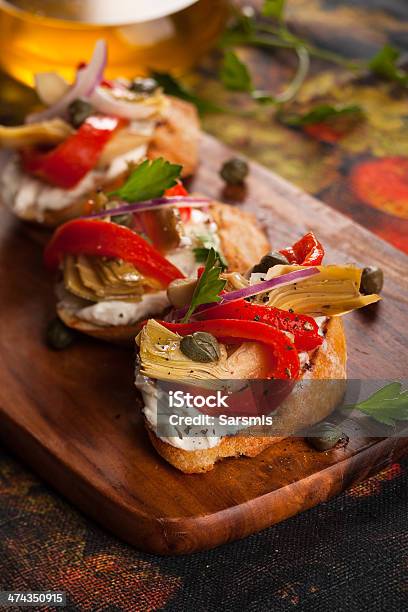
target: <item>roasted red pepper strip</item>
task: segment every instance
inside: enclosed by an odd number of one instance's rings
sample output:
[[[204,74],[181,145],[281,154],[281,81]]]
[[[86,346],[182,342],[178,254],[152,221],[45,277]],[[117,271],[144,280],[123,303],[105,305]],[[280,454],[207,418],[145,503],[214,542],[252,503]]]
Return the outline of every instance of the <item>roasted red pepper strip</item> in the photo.
[[[321,264],[324,256],[324,249],[321,243],[318,241],[313,232],[309,232],[298,241],[293,246],[280,250],[280,253],[284,255],[288,260],[290,264],[295,264],[305,266],[315,266]]]
[[[235,319],[261,322],[272,326],[282,331],[289,332],[294,335],[294,344],[299,351],[309,351],[314,349],[322,344],[323,339],[318,332],[318,326],[315,320],[310,316],[298,314],[272,307],[263,306],[250,303],[245,300],[238,300],[234,302],[217,305],[213,307],[196,314],[195,316],[201,320],[218,319]]]
[[[45,250],[44,257],[45,265],[51,269],[56,269],[66,254],[96,256],[122,259],[133,264],[142,275],[157,280],[164,289],[170,282],[176,279],[184,278],[183,274],[170,262],[166,259],[153,247],[137,234],[128,228],[113,223],[97,220],[76,219],[65,224],[57,229]]]
[[[77,132],[68,138],[58,146],[47,153],[36,149],[29,149],[22,151],[22,159],[24,170],[38,177],[47,182],[64,189],[72,189],[96,166],[104,148],[115,132],[126,124],[125,120],[119,118],[106,116],[90,116],[81,126]]]
[[[273,357],[271,369],[268,378],[285,379],[295,379],[299,376],[300,366],[297,350],[288,337],[282,332],[264,323],[231,319],[216,319],[183,324],[160,322],[163,326],[170,330],[183,336],[200,331],[210,333],[222,342],[233,344],[239,342],[257,341],[269,347]]]
[[[188,192],[180,180],[177,185],[167,190],[164,195],[167,197],[184,196],[188,196]],[[191,207],[183,207],[185,206],[179,208],[180,216],[183,223],[187,223],[191,218]]]
[[[164,195],[167,197],[184,196],[188,196],[188,192],[180,181],[178,181],[177,185],[167,190],[166,190]]]

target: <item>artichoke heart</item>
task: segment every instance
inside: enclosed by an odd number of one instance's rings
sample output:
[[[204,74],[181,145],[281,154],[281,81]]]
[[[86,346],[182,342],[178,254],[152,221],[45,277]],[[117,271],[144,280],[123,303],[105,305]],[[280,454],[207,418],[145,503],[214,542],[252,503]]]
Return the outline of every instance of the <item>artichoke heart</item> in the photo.
[[[106,145],[98,162],[98,168],[104,168],[110,165],[116,158],[126,154],[148,143],[150,138],[149,134],[145,133],[141,130],[131,129],[129,127],[125,127],[117,132]]]
[[[228,360],[227,350],[224,345],[219,345],[220,357],[218,361],[212,362],[199,362],[190,360],[180,349],[181,336],[168,330],[155,320],[149,320],[135,340],[140,349],[140,373],[150,378],[162,380],[175,380],[181,382],[195,380],[199,381],[213,379],[225,380],[232,376],[227,364]]]
[[[151,279],[147,279],[140,274],[132,264],[121,260],[98,257],[78,256],[67,255],[64,261],[64,284],[66,289],[73,294],[90,301],[115,300],[129,302],[139,302],[146,291],[159,289]]]
[[[39,145],[52,145],[60,143],[69,137],[75,131],[68,123],[61,119],[52,119],[52,120],[36,123],[13,127],[0,126],[0,146],[11,149],[18,149],[26,147],[33,147]]]
[[[319,273],[308,279],[282,287],[278,287],[268,292],[269,302],[263,302],[265,294],[257,295],[256,302],[286,310],[292,309],[296,313],[316,316],[328,316],[341,315],[376,302],[382,299],[377,294],[361,295],[360,288],[362,270],[352,265],[341,266],[331,265],[327,266],[317,266]],[[278,265],[269,269],[266,278],[268,280],[296,270],[308,269],[302,266],[290,265]]]

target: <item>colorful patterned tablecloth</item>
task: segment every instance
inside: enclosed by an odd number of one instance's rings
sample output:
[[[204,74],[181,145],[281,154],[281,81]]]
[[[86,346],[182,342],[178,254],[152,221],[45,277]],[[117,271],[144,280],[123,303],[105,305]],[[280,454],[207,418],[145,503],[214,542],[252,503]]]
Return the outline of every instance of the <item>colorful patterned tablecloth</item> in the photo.
[[[86,519],[8,455],[0,454],[0,590],[65,590],[69,611],[147,612],[151,610],[184,611],[265,611],[309,610],[315,612],[393,611],[406,610],[408,594],[408,539],[407,518],[408,496],[408,462],[394,465],[334,500],[242,541],[186,557],[163,558],[141,553],[122,543]]]
[[[164,558],[142,554],[117,540],[86,519],[4,451],[0,453],[0,590],[61,590],[67,593],[68,609],[89,611],[208,610],[310,610],[317,611],[406,610],[408,599],[408,461],[398,463],[332,501],[242,541],[188,557]],[[272,111],[263,110],[245,119],[242,115],[211,115],[204,119],[206,129],[353,218],[408,253],[408,110],[406,94],[392,86],[369,79],[353,80],[348,73],[322,62],[314,62],[312,74],[301,92],[300,103],[323,100],[362,104],[368,118],[342,137],[320,129],[301,131],[284,127],[274,119]],[[404,0],[290,0],[288,17],[296,30],[328,48],[353,56],[368,57],[387,40],[403,49],[408,47],[408,3]],[[259,84],[279,87],[294,69],[287,53],[246,52]],[[195,81],[207,94],[226,100],[208,61]],[[16,111],[16,95],[11,87],[1,110],[2,116]],[[247,102],[229,95],[226,102],[246,110]]]
[[[249,116],[234,114],[208,115],[204,121],[205,129],[215,134],[237,150],[243,152],[357,221],[408,254],[408,118],[407,91],[371,77],[357,78],[349,71],[326,62],[313,60],[309,77],[297,97],[295,107],[306,108],[322,103],[351,105],[359,104],[365,112],[365,119],[342,134],[323,125],[311,126],[303,130],[288,128],[275,119],[275,110],[262,108]],[[288,0],[288,20],[294,30],[316,44],[352,58],[369,59],[387,40],[403,52],[408,50],[408,3],[402,0]],[[256,87],[279,92],[293,75],[296,64],[296,55],[285,51],[269,52],[257,50],[242,50],[242,56],[252,69]],[[239,111],[253,110],[246,95],[227,94],[213,75],[213,67],[209,62],[198,81],[202,94]],[[242,0],[241,4],[260,4]]]

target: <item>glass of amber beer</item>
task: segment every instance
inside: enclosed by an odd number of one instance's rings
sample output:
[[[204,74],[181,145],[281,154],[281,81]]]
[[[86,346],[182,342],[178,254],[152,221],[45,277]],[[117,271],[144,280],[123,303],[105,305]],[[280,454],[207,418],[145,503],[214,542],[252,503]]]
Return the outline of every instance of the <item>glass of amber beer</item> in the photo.
[[[96,40],[104,37],[109,47],[109,63],[107,74],[109,78],[120,76],[129,77],[155,70],[177,74],[186,70],[204,54],[216,40],[223,27],[227,14],[227,0],[0,0],[0,64],[4,71],[19,80],[31,85],[36,72],[55,70],[72,80],[76,66],[84,59],[91,56]]]

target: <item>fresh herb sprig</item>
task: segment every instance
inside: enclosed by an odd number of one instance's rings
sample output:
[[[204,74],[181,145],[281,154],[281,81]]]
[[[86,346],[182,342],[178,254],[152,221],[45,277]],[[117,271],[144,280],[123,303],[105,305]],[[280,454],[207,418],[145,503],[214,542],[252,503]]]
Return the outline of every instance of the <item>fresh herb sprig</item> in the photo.
[[[195,257],[196,263],[205,263],[207,260],[210,252],[214,247],[207,245],[202,246],[194,248],[193,250]],[[228,263],[222,253],[216,250],[217,259],[222,270],[223,271],[228,268]]]
[[[281,114],[278,115],[278,119],[283,123],[290,126],[298,127],[310,125],[318,123],[331,122],[340,119],[361,119],[363,114],[364,114],[360,106],[354,104],[352,105],[340,105],[320,104],[304,114],[293,113]]]
[[[356,409],[382,424],[390,426],[395,426],[398,421],[408,421],[408,390],[402,390],[402,384],[398,382],[392,382],[376,392],[367,399],[361,402],[351,405],[345,406],[344,409]]]
[[[201,305],[209,303],[218,303],[221,299],[219,295],[221,291],[225,288],[226,281],[219,278],[223,268],[219,264],[218,254],[215,249],[211,248],[208,255],[205,268],[198,282],[194,292],[190,306],[186,314],[182,320],[182,324],[188,322],[195,310]]]
[[[351,60],[327,49],[320,48],[290,31],[285,20],[286,0],[264,0],[260,12],[236,8],[234,16],[222,35],[219,44],[223,52],[219,73],[220,79],[227,90],[249,94],[253,100],[262,105],[273,105],[281,107],[295,99],[308,74],[310,65],[310,57],[318,58],[338,65],[353,72],[357,76],[372,74],[379,78],[396,83],[403,87],[408,87],[408,72],[400,66],[400,52],[387,43],[370,61]],[[253,81],[250,69],[237,53],[237,47],[252,47],[286,49],[297,54],[298,66],[295,75],[284,91],[280,93],[257,90]],[[156,73],[153,75],[166,92],[189,101],[196,105],[200,113],[213,112],[227,112],[225,109],[197,95],[190,89],[168,74]],[[336,118],[334,112],[323,120],[328,122]],[[361,119],[363,115],[362,109],[358,107]]]
[[[368,67],[371,72],[381,78],[391,81],[396,82],[405,87],[408,87],[408,72],[400,67],[398,63],[401,57],[400,52],[389,44],[386,44],[370,61]]]
[[[146,160],[135,168],[123,186],[108,195],[117,197],[126,202],[142,202],[156,198],[161,197],[166,190],[176,185],[182,170],[182,166],[177,164],[173,164],[167,161],[163,158],[159,158],[153,161]]]
[[[152,76],[166,94],[182,99],[191,103],[196,106],[199,114],[226,112],[226,110],[213,102],[198,95],[183,83],[168,73],[157,72],[153,72]]]

